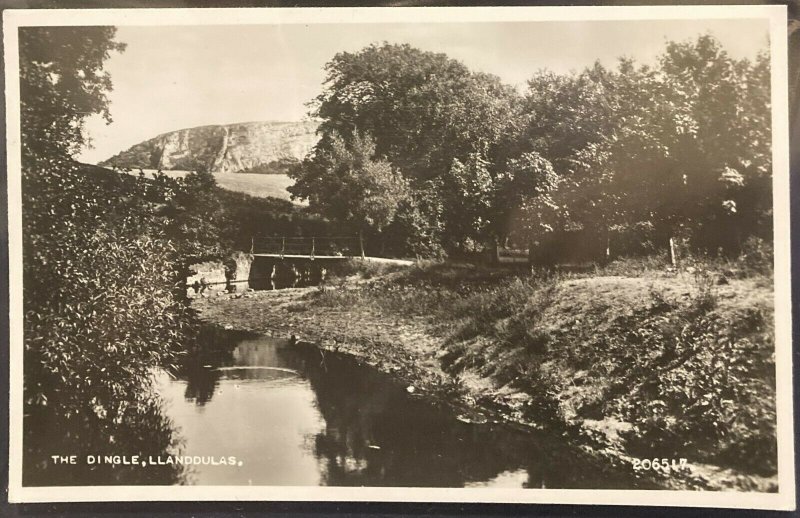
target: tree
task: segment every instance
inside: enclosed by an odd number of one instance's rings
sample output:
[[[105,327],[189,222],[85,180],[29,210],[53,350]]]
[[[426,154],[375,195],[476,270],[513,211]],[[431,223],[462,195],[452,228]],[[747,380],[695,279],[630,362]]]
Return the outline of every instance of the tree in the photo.
[[[317,150],[318,154],[313,161],[306,161],[291,173],[297,182],[289,188],[293,197],[308,199],[312,210],[352,228],[362,236],[365,231],[380,231],[393,221],[399,205],[406,200],[408,192],[407,180],[386,160],[375,156],[376,147],[372,138],[355,131],[349,143],[337,134],[332,134],[330,146],[324,150]]]
[[[461,224],[470,215],[459,212],[461,204],[453,202],[451,193],[444,191],[455,183],[464,186],[473,182],[476,176],[451,181],[454,174],[476,175],[480,169],[462,167],[469,163],[478,164],[472,157],[480,156],[492,181],[484,184],[488,189],[493,183],[500,142],[514,122],[517,96],[513,88],[502,84],[495,76],[470,72],[463,64],[440,53],[425,52],[406,45],[370,45],[356,53],[340,52],[326,66],[327,75],[324,90],[315,100],[311,115],[322,119],[319,131],[321,136],[313,154],[306,159],[303,170],[319,169],[322,164],[312,165],[329,154],[339,138],[350,145],[356,134],[369,135],[374,139],[376,156],[383,157],[408,180],[412,202],[401,205],[401,220],[413,225],[428,240],[439,240],[442,234],[452,236],[451,244],[462,243],[467,237],[459,232],[485,224],[476,220]],[[397,225],[387,231],[401,231]],[[480,196],[490,196],[490,190]],[[311,181],[312,175],[304,175]]]
[[[47,156],[67,156],[77,151],[86,143],[83,128],[86,117],[91,114],[100,114],[110,123],[107,94],[112,88],[110,76],[104,69],[104,61],[110,57],[111,52],[122,52],[126,46],[114,40],[115,27],[26,27],[19,30],[21,120],[23,157],[28,159]]]
[[[480,153],[470,153],[463,162],[455,157],[447,175],[443,175],[438,178],[438,190],[442,196],[445,219],[446,239],[445,243],[452,249],[474,250],[477,244],[486,243],[491,239],[491,223],[493,219],[494,197],[495,192],[494,179],[489,170],[490,164]]]
[[[593,67],[578,73],[559,75],[546,70],[536,73],[528,82],[528,90],[523,100],[524,124],[517,145],[517,155],[527,152],[535,152],[548,159],[561,174],[569,173],[569,160],[574,153],[610,134],[616,126],[624,106],[620,102],[615,75],[597,62]]]
[[[526,108],[528,124],[518,149],[535,149],[551,162],[557,178],[555,189],[535,194],[527,203],[529,230],[534,233],[569,228],[610,229],[622,234],[647,230],[648,236],[639,236],[662,248],[671,237],[684,234],[698,249],[736,253],[746,235],[768,236],[770,229],[771,186],[768,63],[764,55],[753,62],[731,59],[712,36],[700,36],[696,41],[668,44],[657,67],[637,66],[629,60],[621,60],[616,70],[608,71],[599,66],[569,76],[537,75],[529,84]]]
[[[683,175],[687,201],[675,214],[682,224],[692,227],[696,240],[712,250],[718,247],[736,252],[746,235],[755,233],[763,237],[771,237],[771,157],[769,61],[763,52],[753,61],[732,59],[712,36],[705,35],[692,42],[668,44],[660,65],[664,87],[664,103],[679,107],[678,124],[673,123],[668,141],[672,151],[672,162]]]
[[[225,216],[223,207],[218,196],[216,179],[208,170],[201,168],[189,174],[180,181],[174,195],[167,203],[164,213],[169,218],[166,236],[179,246],[179,252],[183,262],[203,260],[224,255],[224,242],[225,236],[221,235],[221,228]]]
[[[50,475],[44,459],[54,451],[101,454],[116,452],[115,440],[124,443],[130,451],[165,451],[175,446],[173,432],[151,387],[153,369],[171,364],[186,333],[187,309],[179,300],[176,287],[180,274],[176,246],[163,236],[168,222],[161,210],[181,186],[173,182],[155,182],[76,163],[71,156],[87,142],[82,130],[84,118],[93,113],[108,117],[107,94],[112,85],[102,66],[109,53],[125,47],[114,40],[115,29],[106,27],[20,28],[23,254],[25,457],[24,483],[65,484],[74,481],[75,472]],[[97,470],[85,465],[87,480],[108,483],[126,470]],[[129,482],[143,473],[130,471]],[[46,430],[59,430],[57,441]]]

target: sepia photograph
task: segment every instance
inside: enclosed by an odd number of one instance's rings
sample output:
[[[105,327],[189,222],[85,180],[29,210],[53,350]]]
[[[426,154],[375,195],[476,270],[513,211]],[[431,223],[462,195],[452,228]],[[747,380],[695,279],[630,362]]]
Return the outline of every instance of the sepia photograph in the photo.
[[[12,10],[4,11],[10,295],[9,499],[13,502],[197,500],[268,500],[576,503],[793,509],[795,504],[791,362],[787,6],[739,6]]]

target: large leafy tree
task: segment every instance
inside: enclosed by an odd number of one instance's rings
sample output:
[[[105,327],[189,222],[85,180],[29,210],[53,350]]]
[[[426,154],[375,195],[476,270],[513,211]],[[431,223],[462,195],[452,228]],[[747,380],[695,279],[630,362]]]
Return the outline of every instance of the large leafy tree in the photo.
[[[471,152],[482,152],[501,137],[508,122],[514,92],[493,76],[471,73],[463,64],[440,53],[425,52],[406,45],[370,45],[356,53],[340,52],[326,66],[327,76],[324,91],[317,97],[313,114],[322,119],[320,148],[328,147],[333,133],[348,139],[355,130],[372,135],[376,144],[376,153],[387,158],[408,177],[424,181],[440,175],[451,167],[453,158],[464,157]]]
[[[573,228],[614,229],[625,233],[637,229],[649,229],[646,238],[661,248],[671,236],[685,235],[695,247],[735,252],[745,236],[754,234],[768,237],[770,230],[770,180],[769,65],[763,54],[754,61],[731,59],[712,36],[702,36],[694,41],[668,44],[656,67],[638,66],[624,59],[615,70],[606,70],[597,65],[578,74],[563,76],[543,73],[532,79],[526,105],[527,124],[519,149],[534,149],[552,162],[556,176],[555,188],[531,196],[526,202],[526,227],[532,234]]]
[[[429,249],[433,241],[441,245],[443,235],[451,236],[451,244],[463,242],[474,230],[485,226],[478,213],[459,212],[450,187],[466,189],[480,197],[490,197],[500,142],[515,119],[516,92],[491,75],[470,72],[463,64],[440,53],[425,52],[406,45],[381,44],[369,46],[356,53],[340,52],[326,66],[327,76],[323,91],[314,102],[312,115],[322,119],[320,127],[321,138],[314,152],[294,174],[300,183],[322,182],[322,163],[340,139],[350,144],[358,133],[371,135],[375,143],[375,155],[384,158],[409,181],[412,200],[399,206],[397,225],[390,226],[396,236],[413,234],[425,237],[427,243],[411,243],[411,249]],[[487,163],[484,168],[475,157]],[[459,199],[465,201],[466,190]]]
[[[124,50],[125,45],[114,40],[116,29],[112,27],[25,27],[19,31],[21,117],[23,157],[64,156],[77,151],[85,144],[84,122],[88,115],[98,114],[110,121],[107,93],[111,88],[111,78],[104,68],[104,62],[109,58],[111,53]]]

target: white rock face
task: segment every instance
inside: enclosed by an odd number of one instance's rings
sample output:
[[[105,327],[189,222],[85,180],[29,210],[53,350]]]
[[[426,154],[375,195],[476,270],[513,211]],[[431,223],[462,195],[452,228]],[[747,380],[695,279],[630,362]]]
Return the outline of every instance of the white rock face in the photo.
[[[170,170],[194,170],[205,168],[215,173],[258,172],[283,172],[293,162],[302,160],[318,141],[316,133],[317,123],[312,121],[296,122],[251,122],[226,125],[205,126],[180,130],[164,134],[134,146],[101,163],[105,166]]]

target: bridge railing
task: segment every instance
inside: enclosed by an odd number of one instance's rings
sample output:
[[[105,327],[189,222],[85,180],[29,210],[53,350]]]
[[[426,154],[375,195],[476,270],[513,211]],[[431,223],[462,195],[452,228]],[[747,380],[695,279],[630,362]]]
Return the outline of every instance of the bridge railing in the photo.
[[[360,238],[348,236],[342,237],[283,237],[264,236],[252,238],[251,253],[274,254],[281,256],[290,255],[297,255],[313,257],[320,256],[363,257],[363,243]]]

